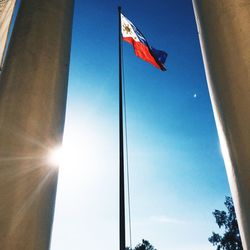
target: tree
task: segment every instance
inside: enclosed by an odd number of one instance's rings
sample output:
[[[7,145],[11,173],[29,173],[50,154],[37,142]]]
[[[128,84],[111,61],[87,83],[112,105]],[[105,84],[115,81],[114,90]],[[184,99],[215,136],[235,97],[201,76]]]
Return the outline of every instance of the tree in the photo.
[[[226,197],[226,201],[224,203],[228,211],[227,212],[223,211],[215,210],[213,214],[219,227],[220,228],[224,228],[225,232],[222,236],[218,234],[213,232],[211,237],[208,238],[209,242],[213,243],[212,244],[217,246],[217,250],[243,250],[242,244],[241,240],[237,221],[235,211],[234,205],[231,197]]]
[[[154,248],[149,242],[149,241],[143,239],[141,244],[140,242],[134,249],[128,248],[125,249],[127,250],[158,250]]]

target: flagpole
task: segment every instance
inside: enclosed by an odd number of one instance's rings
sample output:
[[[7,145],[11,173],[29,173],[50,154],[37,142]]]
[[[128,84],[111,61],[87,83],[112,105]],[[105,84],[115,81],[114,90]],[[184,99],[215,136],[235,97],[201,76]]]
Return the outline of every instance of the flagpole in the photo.
[[[121,8],[119,5],[118,9],[119,19],[119,150],[120,154],[119,161],[120,162],[119,167],[119,232],[120,246],[120,250],[125,250],[125,210],[124,179],[124,153],[123,132],[123,94],[122,73],[122,56],[121,25]]]

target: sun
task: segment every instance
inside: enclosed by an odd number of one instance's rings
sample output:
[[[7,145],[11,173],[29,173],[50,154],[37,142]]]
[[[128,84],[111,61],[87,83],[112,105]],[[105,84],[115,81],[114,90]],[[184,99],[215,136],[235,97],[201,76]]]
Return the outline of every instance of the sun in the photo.
[[[75,170],[80,167],[83,166],[84,158],[83,152],[81,151],[82,147],[80,144],[75,141],[73,142],[64,142],[61,146],[57,146],[54,148],[50,150],[48,157],[48,161],[52,166],[61,168],[59,169],[62,170],[66,170],[64,169],[71,170]]]
[[[63,146],[58,146],[54,148],[49,151],[48,159],[48,163],[52,165],[53,166],[57,167],[61,166],[64,160]]]
[[[115,156],[109,154],[112,152],[111,148],[113,148],[109,135],[104,135],[100,133],[98,129],[96,129],[91,123],[91,126],[82,126],[78,127],[79,122],[69,126],[67,126],[64,135],[62,145],[58,145],[52,148],[50,148],[46,159],[49,166],[54,167],[59,169],[59,179],[62,181],[68,182],[69,180],[73,181],[80,178],[86,182],[91,180],[91,178],[96,178],[103,170],[103,166],[107,161],[112,162]]]

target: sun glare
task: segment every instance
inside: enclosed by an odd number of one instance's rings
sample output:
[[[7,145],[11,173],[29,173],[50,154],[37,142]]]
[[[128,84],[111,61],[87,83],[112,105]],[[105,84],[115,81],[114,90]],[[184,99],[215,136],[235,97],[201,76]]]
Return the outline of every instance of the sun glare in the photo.
[[[110,140],[111,136],[108,134],[101,134],[93,125],[89,126],[81,126],[79,129],[77,125],[81,123],[77,121],[77,124],[72,127],[67,127],[64,134],[62,146],[58,145],[51,150],[48,155],[48,161],[51,167],[59,167],[60,181],[67,181],[71,180],[74,181],[79,178],[83,179],[87,177],[88,181],[92,178],[97,178],[100,174],[106,168],[102,167],[106,164],[111,165],[115,156],[112,152],[113,146],[112,142],[116,140]],[[85,130],[85,133],[81,132]]]
[[[87,162],[88,164],[92,161],[89,159],[90,155],[87,149],[82,145],[78,142],[76,140],[72,141],[65,140],[62,146],[55,147],[55,148],[51,150],[49,154],[48,159],[49,164],[50,164],[56,167],[60,167],[60,170],[73,171],[83,167]]]
[[[49,161],[51,165],[57,166],[61,168],[74,168],[81,163],[82,156],[78,151],[77,147],[75,147],[72,145],[62,145],[64,146],[59,146],[57,147],[52,150],[51,151],[49,155]]]
[[[48,158],[48,162],[54,166],[58,167],[61,166],[61,165],[63,161],[64,156],[63,151],[64,151],[62,146],[59,146],[55,148],[51,150],[50,150]]]

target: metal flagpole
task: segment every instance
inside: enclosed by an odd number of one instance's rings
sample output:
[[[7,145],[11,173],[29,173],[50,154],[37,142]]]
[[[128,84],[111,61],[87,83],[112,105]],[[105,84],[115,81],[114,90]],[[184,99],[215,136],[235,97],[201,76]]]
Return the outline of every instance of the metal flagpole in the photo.
[[[119,169],[119,230],[120,246],[120,250],[125,250],[125,210],[124,179],[124,153],[123,132],[123,94],[122,73],[122,60],[121,29],[121,7],[118,7],[119,21],[119,150],[120,154],[119,161],[120,162]]]

